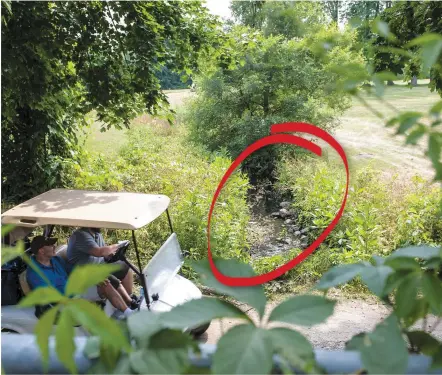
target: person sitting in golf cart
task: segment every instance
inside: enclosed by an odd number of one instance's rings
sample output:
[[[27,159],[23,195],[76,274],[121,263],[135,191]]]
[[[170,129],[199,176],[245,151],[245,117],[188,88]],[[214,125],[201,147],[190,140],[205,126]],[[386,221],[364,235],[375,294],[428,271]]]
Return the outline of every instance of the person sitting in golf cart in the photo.
[[[71,236],[68,242],[67,254],[69,265],[72,267],[83,264],[97,264],[105,262],[105,258],[115,253],[119,245],[117,244],[106,246],[100,228],[87,228],[83,227],[75,231]],[[140,302],[138,297],[132,293],[133,289],[133,274],[125,262],[120,261],[113,263],[119,265],[120,269],[109,276],[109,280],[112,285],[120,294],[125,302],[130,306],[137,306]]]
[[[30,249],[33,254],[31,260],[42,272],[46,276],[48,280],[60,293],[64,294],[66,285],[68,280],[68,267],[65,260],[55,254],[55,245],[58,239],[41,236],[37,236],[32,240]],[[108,280],[105,281],[96,286],[91,287],[81,297],[88,300],[95,301],[106,298],[110,301],[112,305],[126,316],[130,315],[134,310],[130,309],[121,296]],[[26,276],[29,286],[33,290],[39,287],[47,286],[47,284],[38,274],[34,269],[28,267]]]

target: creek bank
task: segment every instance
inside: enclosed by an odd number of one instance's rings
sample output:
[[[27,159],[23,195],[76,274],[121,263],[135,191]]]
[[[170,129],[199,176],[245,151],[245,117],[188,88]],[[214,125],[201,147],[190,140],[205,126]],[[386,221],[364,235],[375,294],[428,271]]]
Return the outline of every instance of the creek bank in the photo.
[[[300,227],[298,220],[298,212],[293,208],[292,201],[292,197],[280,193],[272,188],[271,185],[256,186],[253,191],[249,193],[248,199],[251,210],[251,219],[249,222],[248,230],[251,246],[249,250],[252,258],[258,258],[272,256],[285,253],[292,249],[304,249],[309,245],[308,240],[308,232],[315,227]]]

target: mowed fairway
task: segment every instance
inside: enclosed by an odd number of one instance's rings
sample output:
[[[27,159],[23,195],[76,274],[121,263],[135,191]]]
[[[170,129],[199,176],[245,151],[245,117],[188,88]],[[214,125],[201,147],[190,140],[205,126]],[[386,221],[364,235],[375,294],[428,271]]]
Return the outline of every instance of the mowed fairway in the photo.
[[[395,130],[385,127],[385,120],[381,120],[357,99],[353,99],[353,105],[341,118],[341,124],[335,132],[336,137],[348,154],[351,167],[358,169],[363,166],[368,165],[384,170],[390,174],[399,173],[403,176],[418,174],[428,178],[433,178],[433,171],[430,163],[424,154],[426,147],[424,138],[417,146],[405,146],[405,136],[395,136]],[[440,98],[438,94],[429,90],[424,84],[412,89],[402,85],[396,85],[392,87],[387,87],[384,99],[399,111],[416,111],[427,112]],[[373,96],[365,95],[364,97],[368,104],[383,114],[388,119],[395,115],[394,110],[381,102]]]
[[[384,121],[380,119],[374,114],[357,99],[353,99],[352,106],[340,117],[340,126],[333,132],[336,138],[344,148],[348,156],[351,169],[357,169],[369,165],[382,170],[391,175],[399,172],[403,177],[418,174],[431,179],[434,173],[429,162],[424,155],[426,145],[421,143],[417,146],[404,146],[404,137],[394,135],[394,130],[387,128]],[[387,88],[383,99],[400,111],[426,111],[440,99],[438,94],[429,90],[425,83],[421,83],[421,85],[411,89],[401,83]],[[90,151],[97,151],[109,155],[115,155],[126,140],[126,131],[113,129],[105,132],[100,132],[100,124],[96,121],[91,127],[86,142],[86,148]],[[172,90],[166,92],[171,106],[175,109],[185,105],[186,100],[193,94],[188,90]],[[372,95],[362,94],[369,105],[375,108],[389,119],[395,112]],[[133,121],[131,126],[148,126],[154,122],[159,122],[144,114]],[[328,153],[331,160],[338,159],[333,150]]]

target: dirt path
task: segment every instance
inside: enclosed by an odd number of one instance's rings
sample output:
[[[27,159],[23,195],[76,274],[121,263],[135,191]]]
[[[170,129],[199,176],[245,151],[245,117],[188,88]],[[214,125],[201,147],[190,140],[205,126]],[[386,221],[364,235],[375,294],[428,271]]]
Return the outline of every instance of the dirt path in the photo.
[[[335,308],[335,314],[324,323],[308,328],[305,327],[293,326],[308,338],[315,348],[332,349],[344,349],[345,343],[358,333],[370,331],[390,313],[385,306],[372,302],[364,300],[344,300],[339,300]],[[206,333],[201,337],[201,341],[213,344],[217,342],[224,332],[236,325],[241,324],[242,321],[238,319],[222,319],[213,322]],[[248,311],[249,316],[256,322],[257,318],[257,314],[246,305],[241,306],[244,311]],[[439,339],[442,339],[442,324],[439,324],[432,334]],[[427,332],[432,329],[436,321],[435,317],[430,317],[427,322]],[[266,317],[277,304],[276,301],[268,304],[266,311]],[[422,329],[423,323],[420,321],[416,323],[416,329]]]

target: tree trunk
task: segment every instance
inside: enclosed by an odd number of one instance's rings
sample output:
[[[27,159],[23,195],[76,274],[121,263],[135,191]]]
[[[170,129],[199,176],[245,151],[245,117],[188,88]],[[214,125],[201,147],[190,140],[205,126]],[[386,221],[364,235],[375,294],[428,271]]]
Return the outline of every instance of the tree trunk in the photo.
[[[390,80],[388,80],[387,83],[388,86],[393,86],[394,84],[394,82]]]
[[[417,82],[417,76],[413,76],[411,80],[411,86],[416,87],[418,83]]]

